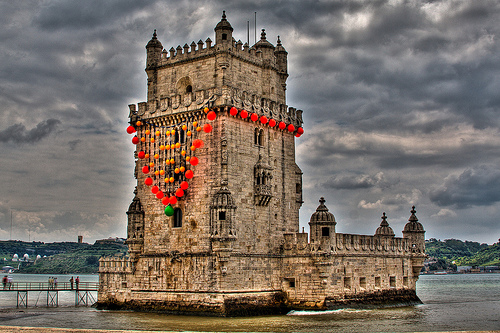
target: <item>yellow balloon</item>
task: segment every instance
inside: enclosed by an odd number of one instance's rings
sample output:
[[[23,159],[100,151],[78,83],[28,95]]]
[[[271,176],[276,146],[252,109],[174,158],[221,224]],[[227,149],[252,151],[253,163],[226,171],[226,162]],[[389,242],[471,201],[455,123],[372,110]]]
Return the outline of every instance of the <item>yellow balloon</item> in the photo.
[[[182,166],[178,169],[180,169],[180,172],[184,172],[185,171],[185,167],[183,166]]]
[[[145,142],[146,141],[145,137],[141,137],[140,141],[141,139],[141,142]]]
[[[154,163],[152,162],[149,164],[151,168],[154,167]]]
[[[174,172],[177,174],[181,171],[180,170],[179,168],[175,168]]]
[[[170,135],[170,131],[168,129],[166,132],[167,137],[168,136]]]
[[[208,107],[205,107],[204,110],[205,113],[208,113],[209,109]]]
[[[182,127],[183,130],[186,130],[187,128],[186,124],[185,126],[184,124]]]
[[[175,145],[176,148],[180,148],[180,144],[178,141]]]
[[[150,157],[149,153],[146,153],[145,155],[145,159],[148,159]]]
[[[161,173],[158,171],[159,170],[155,171],[155,175],[157,176]]]
[[[141,121],[137,121],[136,124],[136,126],[141,126],[142,125]]]
[[[181,153],[182,156],[185,156],[186,155],[186,151],[182,150]]]
[[[196,149],[197,148],[193,145],[190,147],[191,151],[195,151]]]
[[[197,132],[198,130],[198,132],[202,130],[202,128],[198,126],[196,129]]]
[[[155,159],[159,159],[159,154],[155,154],[154,157]]]
[[[172,158],[171,160],[170,158],[170,163],[173,164],[175,164],[175,160]]]
[[[186,161],[188,161],[190,160],[190,156],[186,156],[185,160],[186,158]]]
[[[175,181],[174,177],[170,177],[169,181],[171,182],[169,183],[173,183]]]
[[[196,127],[198,123],[195,121],[194,123],[193,121],[193,126]]]
[[[160,147],[160,150],[163,150],[161,151],[165,150],[165,145],[160,145],[159,149]]]
[[[159,173],[159,174],[163,176],[165,173],[165,171],[164,170],[160,170]]]
[[[168,166],[170,164],[170,160],[168,159],[167,158],[165,162]]]
[[[193,135],[192,134],[191,131],[187,131],[186,135],[189,136]]]
[[[149,129],[145,131],[145,134],[148,135],[150,134],[150,130]]]
[[[152,138],[150,139],[151,143],[154,143],[156,141],[154,140],[156,139]]]
[[[160,132],[158,129],[155,133],[156,136],[160,136]]]
[[[173,135],[175,135],[175,130],[172,130],[171,133]]]
[[[171,148],[169,144],[168,143],[165,147],[166,150],[169,150]]]

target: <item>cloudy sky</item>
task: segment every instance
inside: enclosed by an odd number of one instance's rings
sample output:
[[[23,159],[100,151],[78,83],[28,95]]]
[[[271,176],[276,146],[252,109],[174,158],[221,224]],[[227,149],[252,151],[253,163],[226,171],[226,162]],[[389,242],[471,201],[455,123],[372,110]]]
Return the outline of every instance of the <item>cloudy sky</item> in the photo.
[[[288,1],[266,0],[228,1],[92,0],[80,1],[0,1],[0,240],[73,241],[81,234],[87,242],[112,236],[126,237],[126,211],[133,196],[133,146],[126,131],[129,104],[146,101],[145,47],[155,28],[165,49],[208,38],[214,39],[214,28],[225,9],[236,39],[247,40],[246,25],[250,21],[250,42],[254,43],[254,12],[257,12],[257,31],[265,27],[268,40],[275,45],[278,34],[289,54],[288,105],[304,110],[305,134],[297,140],[297,161],[304,173],[304,204],[301,210],[301,226],[306,226],[322,195],[337,220],[337,232],[373,234],[385,211],[396,235],[400,236],[412,205],[417,205],[417,216],[426,229],[426,238],[457,239],[494,243],[500,238],[500,39],[500,3],[496,1]]]

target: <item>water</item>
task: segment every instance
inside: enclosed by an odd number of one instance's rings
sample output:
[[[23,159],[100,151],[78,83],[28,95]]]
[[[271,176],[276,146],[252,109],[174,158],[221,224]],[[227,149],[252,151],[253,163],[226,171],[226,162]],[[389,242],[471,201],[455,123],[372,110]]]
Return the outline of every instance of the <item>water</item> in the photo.
[[[467,274],[465,275],[422,275],[417,285],[417,293],[424,304],[412,307],[371,310],[355,310],[349,309],[320,312],[297,311],[284,316],[269,316],[234,318],[220,318],[112,311],[101,311],[86,307],[74,307],[74,299],[70,300],[69,305],[56,308],[31,307],[27,309],[6,308],[6,296],[0,292],[0,325],[54,327],[97,329],[111,329],[220,332],[396,332],[418,332],[480,330],[500,330],[500,274]],[[15,281],[40,279],[45,282],[49,275],[21,275],[13,274]],[[97,282],[97,275],[84,275],[79,278],[87,282]],[[70,276],[57,275],[59,281],[69,280]],[[15,293],[11,296],[15,307]]]

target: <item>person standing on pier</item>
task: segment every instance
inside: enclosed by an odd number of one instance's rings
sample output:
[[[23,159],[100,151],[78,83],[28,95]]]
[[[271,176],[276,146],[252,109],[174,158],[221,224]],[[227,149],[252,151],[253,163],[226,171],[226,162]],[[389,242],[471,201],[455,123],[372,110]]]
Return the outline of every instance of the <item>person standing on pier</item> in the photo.
[[[74,281],[73,276],[72,276],[69,281],[70,281],[70,287],[72,291],[73,289],[73,285]]]
[[[12,276],[8,276],[7,279],[8,289],[10,290],[12,287],[13,280]]]
[[[76,279],[75,278],[76,287],[77,291],[79,288],[79,284],[80,280],[78,275]]]
[[[57,277],[54,277],[54,289],[57,289]]]
[[[4,275],[2,282],[3,280],[3,289],[5,290],[7,286],[8,278],[6,274],[5,277]]]

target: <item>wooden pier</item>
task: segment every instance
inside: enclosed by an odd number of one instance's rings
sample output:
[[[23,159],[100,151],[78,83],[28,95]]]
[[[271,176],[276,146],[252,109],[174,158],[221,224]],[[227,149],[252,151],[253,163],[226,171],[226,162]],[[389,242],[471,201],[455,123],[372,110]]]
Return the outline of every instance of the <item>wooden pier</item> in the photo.
[[[75,292],[75,306],[91,306],[96,302],[96,298],[91,292],[98,292],[98,282],[81,282],[77,285],[76,283],[73,284],[69,282],[54,283],[44,282],[11,282],[13,283],[8,283],[0,288],[0,292],[17,292],[17,307],[28,307],[28,292],[47,292],[47,307],[57,307],[59,300],[59,292]]]

